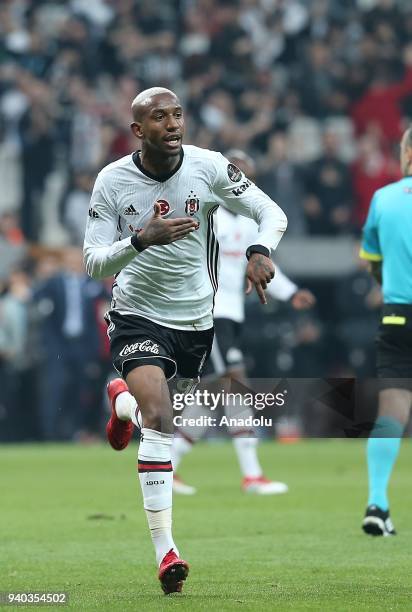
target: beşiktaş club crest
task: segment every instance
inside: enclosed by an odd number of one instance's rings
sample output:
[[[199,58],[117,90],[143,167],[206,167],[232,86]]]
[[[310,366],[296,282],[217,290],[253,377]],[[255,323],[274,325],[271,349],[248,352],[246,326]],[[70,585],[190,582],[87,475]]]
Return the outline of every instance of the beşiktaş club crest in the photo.
[[[193,191],[191,191],[185,203],[185,210],[186,214],[192,216],[199,211],[200,202],[196,195]]]

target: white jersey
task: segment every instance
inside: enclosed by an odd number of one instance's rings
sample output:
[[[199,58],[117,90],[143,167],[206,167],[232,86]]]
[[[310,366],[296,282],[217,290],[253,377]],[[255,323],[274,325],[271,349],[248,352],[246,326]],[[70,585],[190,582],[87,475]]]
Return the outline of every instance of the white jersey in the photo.
[[[123,314],[135,314],[172,328],[198,330],[209,329],[213,324],[213,302],[218,284],[218,244],[215,234],[214,214],[222,201],[230,210],[253,219],[259,225],[258,243],[270,249],[276,248],[287,225],[286,217],[282,210],[238,169],[219,153],[192,146],[184,146],[179,164],[169,176],[153,177],[141,167],[138,154],[128,155],[105,167],[98,175],[92,194],[84,245],[84,259],[88,274],[97,279],[115,275],[112,308]],[[151,246],[139,254],[131,243],[131,236],[145,227],[152,216],[154,202],[160,202],[162,216],[169,219],[190,216],[199,222],[199,229],[180,240],[167,245]]]
[[[245,255],[245,251],[249,245],[258,243],[258,229],[255,222],[250,219],[233,214],[221,206],[217,212],[217,220],[220,260],[219,285],[215,300],[214,317],[230,319],[240,323],[244,321],[245,282],[247,262]],[[275,276],[267,287],[267,292],[273,297],[282,301],[288,301],[299,288],[276,266]]]

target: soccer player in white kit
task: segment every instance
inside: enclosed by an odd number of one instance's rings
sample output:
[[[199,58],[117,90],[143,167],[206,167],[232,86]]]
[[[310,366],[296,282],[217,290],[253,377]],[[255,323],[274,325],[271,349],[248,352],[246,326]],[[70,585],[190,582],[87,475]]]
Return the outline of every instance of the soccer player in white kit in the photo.
[[[84,256],[87,272],[96,279],[115,275],[112,304],[107,316],[113,365],[128,384],[112,390],[112,415],[107,427],[108,440],[115,449],[125,448],[132,435],[132,415],[117,407],[116,396],[128,390],[134,396],[142,416],[141,440],[138,452],[138,469],[144,505],[159,568],[158,576],[164,593],[180,592],[189,570],[187,562],[180,558],[172,536],[172,478],[171,448],[173,437],[172,406],[167,381],[175,376],[197,381],[211,349],[213,338],[213,302],[217,287],[218,247],[214,231],[214,213],[222,201],[227,208],[254,219],[259,227],[258,241],[247,249],[247,275],[263,303],[265,289],[274,275],[274,266],[269,256],[279,243],[287,224],[286,216],[278,206],[220,154],[193,146],[183,146],[184,120],[182,107],[176,95],[165,88],[152,88],[139,94],[132,103],[133,122],[130,129],[141,142],[141,149],[103,168],[96,180],[91,200],[84,244]]]
[[[219,243],[220,262],[219,271],[219,287],[215,297],[214,316],[215,334],[211,353],[204,374],[208,379],[221,377],[230,378],[248,386],[240,340],[241,332],[245,317],[245,281],[246,263],[244,253],[248,245],[256,241],[258,228],[254,221],[220,206],[217,212],[217,235]],[[254,415],[250,408],[233,406],[225,409],[226,414],[235,424],[228,427],[242,474],[242,489],[246,492],[260,495],[283,494],[289,489],[285,483],[270,480],[264,476],[257,452],[258,440],[253,429],[244,427],[245,419]],[[177,474],[177,470],[183,457],[192,450],[195,443],[204,436],[208,428],[206,419],[211,413],[208,407],[195,404],[184,409],[181,420],[183,424],[175,435],[172,450],[172,461],[174,472],[173,486],[174,492],[190,496],[196,492],[196,488],[184,482]],[[271,297],[284,302],[289,301],[294,309],[301,310],[311,308],[317,302],[314,296],[308,289],[301,289],[283,273],[277,265],[275,277],[268,286],[267,292]],[[249,156],[240,150],[231,150],[224,153],[227,159],[242,170],[245,175],[253,180],[255,175],[255,163]],[[194,422],[206,424],[189,425]]]

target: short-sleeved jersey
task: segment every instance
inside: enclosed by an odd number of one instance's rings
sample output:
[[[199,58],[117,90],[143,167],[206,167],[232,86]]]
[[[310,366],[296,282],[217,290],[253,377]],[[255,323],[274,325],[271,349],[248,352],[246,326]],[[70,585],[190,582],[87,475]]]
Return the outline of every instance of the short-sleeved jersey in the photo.
[[[221,202],[236,213],[253,218],[259,227],[257,243],[271,249],[275,249],[287,225],[286,216],[277,205],[219,153],[188,145],[183,147],[180,162],[170,175],[156,178],[143,169],[137,153],[126,156],[104,168],[98,175],[92,195],[84,245],[84,255],[87,272],[95,279],[115,275],[112,308],[123,314],[136,314],[169,327],[180,329],[207,329],[213,325],[213,300],[218,284],[218,243],[216,238],[214,214]],[[183,239],[167,245],[151,246],[139,254],[130,241],[133,234],[145,228],[153,214],[154,202],[160,202],[162,216],[167,219],[190,216],[199,222],[199,228]]]
[[[376,191],[372,199],[367,219],[363,231],[363,239],[360,253],[361,257],[370,261],[382,262],[382,283],[384,303],[412,304],[412,177],[405,177],[399,181],[386,186]]]
[[[225,318],[240,323],[244,321],[245,286],[245,277],[247,262],[245,255],[245,251],[249,245],[254,244],[258,241],[258,227],[253,220],[231,213],[221,205],[216,214],[217,220],[217,236],[219,244],[220,263],[219,274],[219,287],[215,297],[214,318]],[[267,292],[273,297],[282,301],[288,301],[298,288],[289,278],[284,275],[278,266],[276,266],[275,276],[267,287]]]

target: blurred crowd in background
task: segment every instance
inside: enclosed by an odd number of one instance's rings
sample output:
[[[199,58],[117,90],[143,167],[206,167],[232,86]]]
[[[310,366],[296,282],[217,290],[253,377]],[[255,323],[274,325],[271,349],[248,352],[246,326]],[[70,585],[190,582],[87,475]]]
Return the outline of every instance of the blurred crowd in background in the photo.
[[[0,439],[84,439],[101,433],[104,420],[103,388],[111,369],[103,314],[109,303],[111,285],[88,280],[81,264],[81,250],[91,188],[100,167],[138,148],[129,129],[131,99],[144,88],[160,84],[176,91],[185,105],[187,126],[185,142],[223,152],[234,147],[245,150],[257,163],[257,184],[279,203],[290,219],[286,240],[358,239],[374,190],[400,177],[398,158],[400,136],[412,114],[412,4],[407,0],[87,0],[2,0],[0,8]],[[342,277],[293,278],[313,290],[318,300],[315,310],[301,315],[287,305],[271,302],[264,311],[254,298],[248,300],[244,344],[250,375],[291,377],[374,376],[374,337],[381,299],[379,291],[360,262]]]

